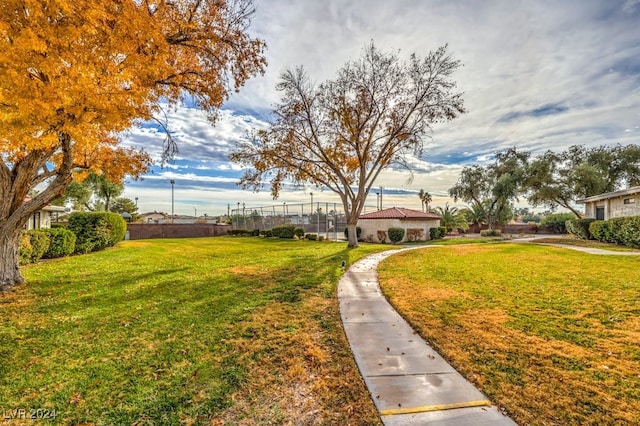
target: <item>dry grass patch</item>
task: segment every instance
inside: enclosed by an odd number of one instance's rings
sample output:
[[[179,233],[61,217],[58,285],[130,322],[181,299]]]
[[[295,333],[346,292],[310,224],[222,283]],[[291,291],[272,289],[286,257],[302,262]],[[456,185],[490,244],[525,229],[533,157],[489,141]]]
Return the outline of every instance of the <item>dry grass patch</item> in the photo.
[[[457,246],[408,252],[391,257],[381,265],[380,276],[383,289],[397,309],[460,371],[521,424],[553,425],[558,424],[639,424],[640,417],[640,258],[591,255],[568,250],[534,245],[501,244],[477,246]]]

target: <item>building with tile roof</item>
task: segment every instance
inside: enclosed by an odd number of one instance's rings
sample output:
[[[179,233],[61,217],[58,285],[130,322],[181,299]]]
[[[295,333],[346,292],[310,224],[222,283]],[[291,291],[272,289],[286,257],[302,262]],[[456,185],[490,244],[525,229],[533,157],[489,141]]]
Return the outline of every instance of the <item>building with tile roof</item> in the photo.
[[[405,236],[403,241],[424,241],[429,239],[429,228],[440,227],[440,216],[436,214],[398,207],[389,208],[360,215],[358,226],[362,229],[361,238],[367,241],[374,242],[389,242],[387,232],[389,228],[394,227],[403,228],[405,231]]]

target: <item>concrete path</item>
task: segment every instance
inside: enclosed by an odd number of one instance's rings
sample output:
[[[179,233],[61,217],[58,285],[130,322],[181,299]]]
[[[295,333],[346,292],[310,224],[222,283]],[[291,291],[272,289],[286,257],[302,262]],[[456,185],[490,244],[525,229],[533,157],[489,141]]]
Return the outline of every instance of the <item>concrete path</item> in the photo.
[[[574,250],[591,254],[602,255],[632,256],[639,256],[640,252],[636,251],[616,251],[594,248],[577,246],[568,244],[548,243],[534,241],[537,239],[535,238],[521,238],[517,239],[511,240],[507,242],[522,243],[531,243],[540,245],[544,245]]]
[[[511,419],[505,416],[478,390],[455,370],[421,338],[391,306],[381,292],[377,277],[377,265],[385,258],[400,251],[430,247],[413,247],[399,250],[392,250],[372,255],[358,261],[349,268],[339,282],[338,293],[342,322],[360,372],[371,394],[384,425],[516,425]]]

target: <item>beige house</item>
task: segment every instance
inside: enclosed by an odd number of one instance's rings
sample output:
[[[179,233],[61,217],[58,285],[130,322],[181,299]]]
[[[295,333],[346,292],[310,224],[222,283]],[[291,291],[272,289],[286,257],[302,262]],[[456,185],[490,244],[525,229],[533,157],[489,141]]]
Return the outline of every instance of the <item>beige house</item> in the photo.
[[[593,218],[601,220],[606,220],[617,217],[630,216],[636,216],[640,215],[640,186],[636,186],[628,189],[607,193],[578,200],[576,202],[585,205],[585,216],[588,218]]]
[[[52,217],[57,217],[58,214],[65,211],[65,207],[49,205],[34,213],[29,219],[29,220],[25,226],[25,229],[29,230],[34,229],[49,228],[51,227]]]
[[[403,241],[422,241],[429,240],[429,228],[440,227],[440,216],[435,214],[404,208],[393,207],[386,209],[377,211],[361,215],[357,224],[362,230],[361,238],[371,242],[380,242],[383,238],[389,243],[387,232],[389,228],[396,227],[405,229],[405,236]]]

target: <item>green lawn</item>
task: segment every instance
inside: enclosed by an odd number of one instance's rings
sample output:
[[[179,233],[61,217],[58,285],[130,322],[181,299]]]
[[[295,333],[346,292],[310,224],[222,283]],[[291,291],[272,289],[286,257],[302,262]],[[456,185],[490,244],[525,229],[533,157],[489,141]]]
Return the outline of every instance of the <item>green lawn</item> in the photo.
[[[502,243],[427,248],[390,257],[380,267],[380,277],[383,290],[403,316],[471,381],[475,383],[495,402],[504,407],[519,424],[553,425],[575,424],[585,425],[640,424],[640,257],[590,255],[567,249],[535,245]]]
[[[321,422],[365,424],[378,422],[374,407],[360,379],[341,328],[335,293],[343,259],[349,264],[367,254],[390,247],[372,244],[350,251],[344,243],[269,240],[224,237],[205,239],[126,241],[104,252],[39,263],[22,269],[28,283],[10,294],[0,294],[0,410],[23,408],[56,410],[58,424],[93,423],[97,425],[166,424],[243,424],[295,422],[304,421],[305,412]]]

